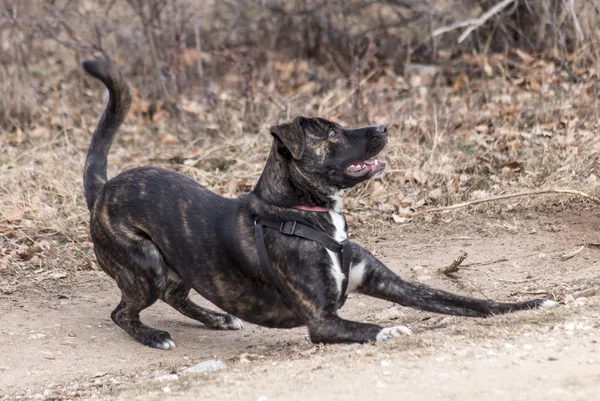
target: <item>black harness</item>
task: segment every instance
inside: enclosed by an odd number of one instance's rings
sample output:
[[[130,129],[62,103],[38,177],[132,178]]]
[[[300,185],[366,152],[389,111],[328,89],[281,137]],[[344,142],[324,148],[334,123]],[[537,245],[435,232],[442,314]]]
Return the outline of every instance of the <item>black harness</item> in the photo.
[[[257,252],[264,272],[268,279],[273,282],[289,301],[293,302],[295,298],[287,286],[283,283],[274,270],[271,264],[264,238],[264,232],[263,227],[274,229],[285,235],[296,236],[314,241],[319,243],[332,252],[337,253],[341,261],[342,271],[344,275],[340,297],[340,303],[344,303],[346,296],[346,292],[348,287],[350,266],[352,254],[350,241],[346,240],[339,242],[326,233],[303,224],[296,221],[274,221],[266,219],[259,219],[255,221],[255,237]]]

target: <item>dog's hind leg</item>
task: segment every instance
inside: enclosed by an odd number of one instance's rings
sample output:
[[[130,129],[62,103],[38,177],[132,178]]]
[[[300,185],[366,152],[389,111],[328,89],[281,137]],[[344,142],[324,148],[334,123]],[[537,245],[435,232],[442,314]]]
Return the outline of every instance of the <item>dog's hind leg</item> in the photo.
[[[353,243],[353,260],[350,278],[349,289],[371,296],[391,301],[403,305],[427,311],[445,314],[476,317],[485,317],[523,310],[536,309],[548,309],[558,306],[557,302],[547,299],[538,299],[515,303],[505,303],[457,295],[421,284],[403,280],[365,249]]]
[[[210,328],[224,330],[238,330],[243,328],[242,321],[231,315],[214,311],[201,307],[190,300],[189,297],[190,287],[183,283],[177,274],[171,270],[169,270],[166,288],[162,294],[161,299],[168,304],[184,315],[190,318],[198,321]]]
[[[167,269],[157,248],[150,240],[144,239],[135,240],[135,244],[129,237],[129,243],[123,244],[118,241],[113,242],[110,251],[101,249],[97,243],[95,249],[98,261],[102,268],[114,278],[122,293],[120,303],[111,314],[112,320],[127,333],[143,344],[150,347],[167,350],[176,347],[168,332],[152,328],[142,323],[139,316],[140,312],[155,303],[165,289],[167,278]],[[118,258],[112,255],[119,255]]]

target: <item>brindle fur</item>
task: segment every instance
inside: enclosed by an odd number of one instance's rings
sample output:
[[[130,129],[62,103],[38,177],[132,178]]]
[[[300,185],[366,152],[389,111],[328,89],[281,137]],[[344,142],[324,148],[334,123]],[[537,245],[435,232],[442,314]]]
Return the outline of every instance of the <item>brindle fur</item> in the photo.
[[[289,328],[306,325],[313,342],[374,342],[383,327],[340,319],[336,313],[342,302],[330,270],[330,261],[324,248],[315,242],[266,229],[265,240],[274,270],[294,296],[285,298],[262,272],[254,242],[254,220],[257,216],[279,220],[296,220],[332,235],[335,228],[329,214],[293,209],[294,204],[337,208],[335,194],[360,182],[366,178],[353,178],[344,173],[345,168],[353,162],[375,156],[387,143],[387,131],[380,126],[346,130],[331,122],[320,118],[296,118],[293,122],[272,127],[273,145],[263,172],[254,190],[238,199],[227,199],[217,195],[185,176],[161,168],[143,167],[127,170],[107,182],[107,155],[116,132],[127,114],[131,101],[129,87],[118,69],[106,61],[83,62],[85,70],[105,84],[110,92],[109,102],[93,135],[86,162],[84,177],[85,198],[91,213],[90,228],[98,263],[116,282],[121,291],[121,301],[111,315],[114,322],[136,339],[147,346],[168,349],[174,346],[169,333],[146,326],[140,321],[139,313],[160,298],[184,315],[215,329],[240,329],[242,324],[235,316],[249,322],[269,327]],[[481,317],[539,307],[544,299],[518,303],[502,303],[459,296],[401,279],[361,246],[353,244],[353,266],[365,264],[364,277],[356,291],[423,310],[446,314]],[[195,305],[188,297],[191,288],[228,313],[217,312]],[[332,128],[337,134],[331,138],[327,136]]]

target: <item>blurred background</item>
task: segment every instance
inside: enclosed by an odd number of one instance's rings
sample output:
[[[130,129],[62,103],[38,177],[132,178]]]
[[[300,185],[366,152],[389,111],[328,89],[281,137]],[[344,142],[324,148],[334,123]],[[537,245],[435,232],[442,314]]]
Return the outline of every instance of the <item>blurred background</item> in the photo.
[[[501,194],[554,187],[584,190],[597,195],[600,146],[598,131],[598,79],[600,35],[600,3],[594,0],[304,0],[17,0],[0,0],[0,257],[5,268],[14,260],[41,262],[38,254],[62,245],[62,255],[44,257],[46,267],[68,259],[77,270],[92,266],[85,205],[82,198],[81,173],[90,135],[103,109],[104,87],[84,75],[79,62],[89,58],[107,58],[121,66],[134,90],[134,106],[109,156],[110,175],[145,163],[185,173],[226,197],[248,192],[256,182],[270,148],[269,126],[300,115],[323,116],[346,126],[387,123],[392,138],[384,156],[390,163],[387,175],[350,191],[345,204],[351,224],[406,223],[405,213]],[[514,209],[551,204],[562,208],[575,199],[561,196],[477,206],[477,212],[508,213]],[[448,219],[444,215],[425,215],[428,220]]]

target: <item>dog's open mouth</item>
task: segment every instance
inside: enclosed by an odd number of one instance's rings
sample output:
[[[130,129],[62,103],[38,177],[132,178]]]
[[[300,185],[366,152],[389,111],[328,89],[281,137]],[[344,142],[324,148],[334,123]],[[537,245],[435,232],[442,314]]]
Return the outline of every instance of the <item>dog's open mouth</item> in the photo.
[[[367,175],[374,175],[384,170],[387,164],[381,160],[374,158],[356,162],[355,162],[349,166],[345,169],[345,173],[353,177],[361,177]]]

